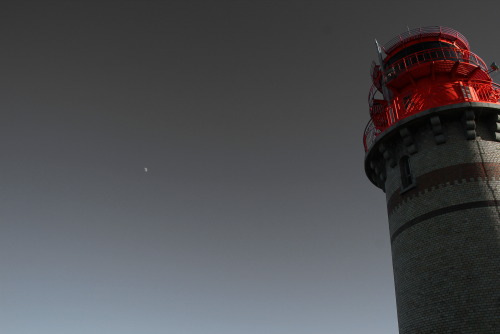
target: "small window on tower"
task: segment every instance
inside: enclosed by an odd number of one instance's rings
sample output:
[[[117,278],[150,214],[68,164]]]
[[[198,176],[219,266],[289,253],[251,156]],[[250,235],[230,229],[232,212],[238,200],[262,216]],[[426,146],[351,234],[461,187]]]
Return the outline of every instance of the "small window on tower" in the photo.
[[[466,100],[472,100],[472,95],[470,87],[468,86],[461,85],[461,88],[463,96]]]
[[[414,178],[412,174],[411,169],[409,158],[408,156],[405,156],[400,159],[400,169],[402,186],[401,189],[403,191],[413,188],[415,185]]]

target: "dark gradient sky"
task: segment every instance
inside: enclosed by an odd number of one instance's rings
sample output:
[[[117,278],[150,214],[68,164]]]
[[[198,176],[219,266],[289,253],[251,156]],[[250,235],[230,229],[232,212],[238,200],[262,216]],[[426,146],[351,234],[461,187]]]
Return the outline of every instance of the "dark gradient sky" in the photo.
[[[489,62],[500,59],[498,2],[469,2],[466,8],[456,1],[413,2],[263,1],[186,1],[50,2],[3,1],[0,7],[0,106],[0,264],[0,332],[12,334],[254,334],[397,333],[397,325],[390,250],[384,194],[369,183],[363,172],[362,132],[368,119],[369,64],[375,57],[373,38],[384,42],[411,27],[439,25],[454,27],[469,38],[473,50]]]

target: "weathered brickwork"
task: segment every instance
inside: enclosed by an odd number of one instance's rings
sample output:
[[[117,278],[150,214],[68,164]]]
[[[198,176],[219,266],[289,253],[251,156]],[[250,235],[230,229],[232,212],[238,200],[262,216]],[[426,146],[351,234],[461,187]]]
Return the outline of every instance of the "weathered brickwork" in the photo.
[[[500,255],[499,250],[500,236],[498,228],[498,214],[495,208],[489,207],[457,211],[429,219],[405,231],[392,244],[393,263],[400,333],[410,334],[425,333],[500,333]]]
[[[500,163],[484,162],[486,163],[473,163],[459,164],[437,169],[416,178],[416,183],[418,187],[413,188],[408,191],[401,194],[401,190],[397,189],[393,194],[388,196],[389,198],[387,205],[389,216],[400,205],[421,195],[433,190],[455,184],[471,182],[492,181],[500,181]]]
[[[397,128],[379,140],[368,154],[366,166],[376,167],[377,171],[367,170],[367,175],[386,193],[391,241],[400,334],[447,333],[500,333],[500,144],[496,139],[496,123],[499,119],[500,105],[470,105],[434,111],[405,122],[405,134],[412,136],[415,149],[409,150]],[[412,183],[402,187],[404,177],[402,165],[404,160],[409,161]],[[381,154],[377,146],[382,143],[384,147]]]
[[[482,181],[457,183],[449,184],[437,185],[421,195],[402,203],[389,217],[390,231],[391,235],[403,224],[412,219],[432,211],[458,204],[473,202],[483,200],[496,200],[498,196],[494,192],[490,191],[489,187],[494,187],[494,190],[500,192],[500,181]]]
[[[391,235],[391,242],[393,242],[400,234],[417,224],[427,220],[438,216],[447,214],[452,212],[471,209],[477,208],[490,207],[496,207],[500,206],[500,200],[482,200],[480,201],[475,201],[452,205],[448,206],[428,212],[405,222],[405,223],[399,226]]]

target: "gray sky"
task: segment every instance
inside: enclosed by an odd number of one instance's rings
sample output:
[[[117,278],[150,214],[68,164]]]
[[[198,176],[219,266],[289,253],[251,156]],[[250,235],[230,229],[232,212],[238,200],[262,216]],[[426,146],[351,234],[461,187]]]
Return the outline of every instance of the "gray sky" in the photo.
[[[138,334],[252,334],[397,333],[397,325],[390,250],[384,194],[364,176],[362,134],[368,118],[369,65],[375,57],[374,37],[383,43],[410,27],[441,25],[457,29],[469,39],[473,50],[487,62],[500,61],[498,2],[469,3],[466,7],[447,1],[418,2],[260,1],[67,1],[3,2],[0,6],[0,108],[0,190],[0,332],[12,334]]]

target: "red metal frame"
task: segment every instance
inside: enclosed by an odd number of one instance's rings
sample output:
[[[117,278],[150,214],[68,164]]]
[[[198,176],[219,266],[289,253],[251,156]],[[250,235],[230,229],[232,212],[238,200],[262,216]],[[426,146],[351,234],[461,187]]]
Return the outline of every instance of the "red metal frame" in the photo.
[[[457,31],[451,28],[439,26],[430,26],[428,27],[422,27],[413,29],[403,33],[395,37],[385,44],[384,44],[382,48],[386,54],[394,54],[395,51],[408,46],[412,41],[421,41],[425,39],[436,40],[444,40],[455,43],[459,48],[469,50],[469,43],[463,35]]]
[[[390,67],[386,68],[384,72],[389,81],[393,79],[400,74],[422,64],[431,62],[448,60],[446,61],[466,63],[477,66],[485,72],[488,72],[489,68],[479,56],[470,51],[453,48],[436,48],[434,49],[430,49],[414,53],[401,59],[390,65]]]
[[[371,118],[366,127],[364,133],[363,142],[365,151],[368,151],[378,135],[385,131],[389,127],[402,119],[433,107],[466,102],[477,102],[500,103],[500,85],[490,81],[471,80],[464,82],[457,82],[449,87],[457,93],[454,99],[447,98],[446,103],[440,103],[431,107],[426,106],[420,101],[428,101],[429,97],[417,92],[412,95],[408,103],[400,99],[395,99],[389,104],[378,109],[372,106],[370,110]]]
[[[390,58],[411,45],[429,41],[444,41],[451,46],[428,49],[412,53],[382,69],[380,65],[373,62],[370,71],[373,83],[368,96],[368,100],[371,120],[366,127],[363,140],[365,151],[370,148],[376,137],[392,125],[402,119],[428,109],[446,105],[472,101],[479,102],[500,103],[500,85],[493,83],[489,74],[490,70],[479,56],[469,51],[469,44],[466,38],[458,32],[450,28],[442,27],[426,27],[411,30],[400,35],[388,42],[383,48],[387,55],[383,61],[385,67]]]

